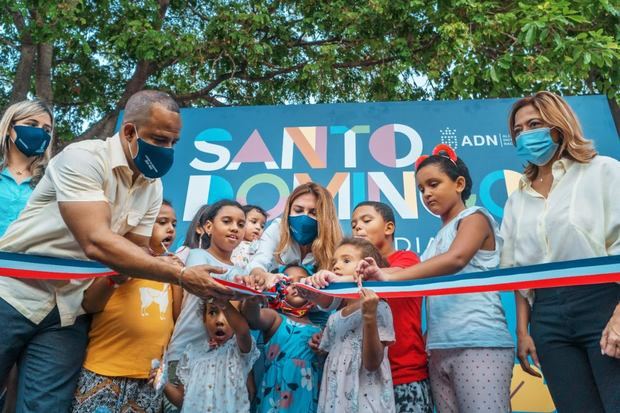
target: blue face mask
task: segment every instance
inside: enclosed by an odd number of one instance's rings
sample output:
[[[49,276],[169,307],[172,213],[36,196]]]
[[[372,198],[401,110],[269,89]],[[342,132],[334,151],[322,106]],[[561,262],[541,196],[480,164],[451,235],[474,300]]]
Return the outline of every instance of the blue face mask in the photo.
[[[129,151],[138,170],[147,178],[158,178],[166,174],[172,166],[174,159],[174,150],[171,148],[162,147],[150,144],[141,139],[138,135],[136,129],[136,134],[138,145],[138,152],[135,157],[131,151],[131,145],[129,145]]]
[[[547,164],[553,157],[558,149],[559,145],[553,141],[550,133],[551,129],[549,128],[538,128],[527,131],[521,133],[517,136],[516,141],[517,155],[523,160],[539,166]]]
[[[312,218],[307,215],[300,215],[290,216],[288,218],[290,231],[293,238],[299,245],[307,245],[313,242],[318,233],[318,225],[317,220]]]
[[[51,135],[42,128],[22,125],[17,125],[13,127],[16,133],[15,145],[23,154],[29,157],[43,155],[51,140]]]

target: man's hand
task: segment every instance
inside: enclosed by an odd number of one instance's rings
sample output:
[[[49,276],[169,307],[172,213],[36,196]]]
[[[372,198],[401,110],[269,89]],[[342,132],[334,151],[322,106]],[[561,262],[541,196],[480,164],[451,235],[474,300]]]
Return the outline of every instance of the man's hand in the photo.
[[[234,292],[230,289],[221,285],[212,278],[211,274],[222,274],[227,271],[222,268],[209,265],[196,265],[198,266],[187,267],[180,278],[180,284],[184,289],[193,294],[204,299],[212,296],[222,300],[232,300],[235,296]]]

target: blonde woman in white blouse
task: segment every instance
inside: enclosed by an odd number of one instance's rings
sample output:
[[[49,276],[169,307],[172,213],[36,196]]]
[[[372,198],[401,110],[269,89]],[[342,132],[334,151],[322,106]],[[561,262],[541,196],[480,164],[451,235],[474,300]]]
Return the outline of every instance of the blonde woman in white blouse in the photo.
[[[550,92],[540,92],[514,103],[509,120],[510,132],[519,155],[527,164],[518,189],[510,197],[505,207],[501,232],[505,240],[501,263],[502,267],[509,267],[588,258],[620,254],[620,161],[597,154],[591,142],[584,138],[580,124],[570,106],[560,97]],[[541,377],[530,365],[528,356],[542,369],[558,412],[611,412],[620,409],[620,318],[611,316],[620,312],[620,285],[614,284],[552,288],[516,292],[518,353],[522,369],[529,374]]]

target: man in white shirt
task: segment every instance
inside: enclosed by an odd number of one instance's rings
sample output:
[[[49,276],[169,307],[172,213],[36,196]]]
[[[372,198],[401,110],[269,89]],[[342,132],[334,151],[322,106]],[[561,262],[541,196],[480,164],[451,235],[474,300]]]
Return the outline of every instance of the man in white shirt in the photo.
[[[147,251],[152,228],[162,201],[162,185],[159,178],[170,169],[173,159],[173,146],[179,139],[181,124],[179,107],[169,95],[156,91],[141,91],[132,96],[127,102],[121,128],[118,134],[106,140],[91,140],[72,144],[51,160],[43,178],[34,191],[25,209],[0,240],[0,250],[59,257],[96,260],[123,274],[177,284],[196,295],[232,297],[232,292],[216,283],[209,274],[221,271],[208,265],[184,269],[171,258],[152,257]],[[87,339],[88,324],[81,306],[84,291],[93,280],[51,281],[0,277],[0,325],[4,326],[0,345],[0,384],[4,381],[12,365],[17,361],[19,369],[17,410],[25,412],[59,412],[69,410]]]

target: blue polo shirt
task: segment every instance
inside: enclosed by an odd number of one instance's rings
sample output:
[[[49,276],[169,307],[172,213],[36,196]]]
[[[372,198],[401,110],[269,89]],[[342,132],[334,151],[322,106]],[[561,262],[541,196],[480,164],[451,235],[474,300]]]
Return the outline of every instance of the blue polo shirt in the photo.
[[[0,237],[2,237],[8,227],[19,215],[26,205],[29,198],[33,191],[33,189],[30,185],[31,178],[29,177],[18,184],[10,172],[8,168],[4,168],[0,173]]]

